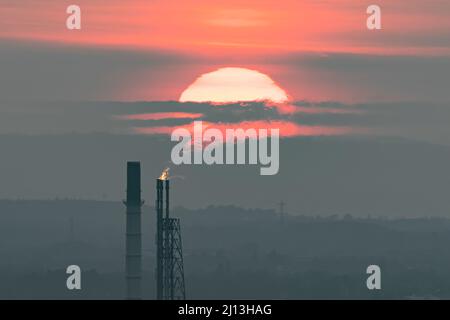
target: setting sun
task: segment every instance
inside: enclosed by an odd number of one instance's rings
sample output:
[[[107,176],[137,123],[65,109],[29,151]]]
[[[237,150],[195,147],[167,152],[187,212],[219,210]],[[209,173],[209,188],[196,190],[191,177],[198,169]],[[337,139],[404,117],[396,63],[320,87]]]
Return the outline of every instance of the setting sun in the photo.
[[[198,78],[182,93],[179,102],[206,102],[223,103],[247,101],[268,101],[278,103],[285,102],[289,100],[288,96],[285,91],[278,86],[270,77],[257,71],[243,68],[222,68],[212,72],[204,74]]]

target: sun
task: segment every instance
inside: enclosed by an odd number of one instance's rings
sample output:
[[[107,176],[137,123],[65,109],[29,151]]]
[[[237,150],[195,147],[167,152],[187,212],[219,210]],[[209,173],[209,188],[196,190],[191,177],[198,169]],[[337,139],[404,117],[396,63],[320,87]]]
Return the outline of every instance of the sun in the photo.
[[[244,68],[230,67],[225,68],[221,68],[215,71],[201,75],[180,95],[179,102],[201,102],[226,103],[252,101],[268,101],[276,103],[288,102],[289,98],[285,91],[278,86],[269,76],[257,71]]]

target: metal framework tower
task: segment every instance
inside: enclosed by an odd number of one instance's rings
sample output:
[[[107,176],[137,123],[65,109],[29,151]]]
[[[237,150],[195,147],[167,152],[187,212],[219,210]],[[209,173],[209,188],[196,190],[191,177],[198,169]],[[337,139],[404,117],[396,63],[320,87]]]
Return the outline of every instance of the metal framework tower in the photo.
[[[164,242],[165,244],[163,249],[164,253],[164,279],[163,281],[164,285],[163,296],[164,300],[185,300],[184,272],[181,235],[180,226],[180,220],[176,218],[164,218],[164,235],[165,237]]]
[[[126,207],[126,275],[127,299],[141,299],[141,274],[142,270],[141,253],[141,209],[143,202],[141,199],[141,171],[140,162],[127,162],[127,188],[126,192],[127,196],[125,203]]]
[[[157,257],[156,280],[157,289],[156,291],[158,300],[181,300],[185,299],[185,290],[182,245],[180,226],[180,220],[176,218],[169,218],[169,194],[170,184],[166,174],[163,173],[162,178],[157,179],[157,197],[156,204],[157,230],[156,235]],[[163,215],[163,202],[164,186],[165,188],[165,216]]]

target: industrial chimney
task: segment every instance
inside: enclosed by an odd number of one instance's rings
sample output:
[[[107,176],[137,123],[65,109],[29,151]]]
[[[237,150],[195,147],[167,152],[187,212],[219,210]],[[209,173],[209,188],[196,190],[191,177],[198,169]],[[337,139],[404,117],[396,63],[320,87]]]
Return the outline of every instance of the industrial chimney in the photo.
[[[141,254],[141,209],[143,202],[141,199],[141,167],[140,162],[127,162],[127,180],[126,201],[123,202],[126,206],[126,277],[127,299],[134,300],[142,299],[141,284],[141,273],[142,269]]]
[[[157,227],[156,232],[156,250],[157,254],[156,261],[157,259],[156,274],[156,297],[158,301],[163,299],[163,245],[163,180],[157,179],[156,189],[157,193],[156,206],[156,215],[157,213],[156,224]]]
[[[183,260],[182,245],[180,226],[180,220],[177,218],[171,218],[169,214],[170,205],[169,198],[170,194],[169,169],[167,167],[156,181],[156,246],[157,252],[156,257],[157,261],[156,272],[156,296],[157,300],[174,300],[185,299],[184,266]],[[165,216],[164,213],[164,190],[165,192]]]

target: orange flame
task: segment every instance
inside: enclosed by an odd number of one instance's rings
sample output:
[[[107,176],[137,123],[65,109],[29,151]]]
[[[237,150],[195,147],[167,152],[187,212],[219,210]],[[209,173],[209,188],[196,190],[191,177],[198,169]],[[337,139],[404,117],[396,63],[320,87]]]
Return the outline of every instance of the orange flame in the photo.
[[[167,169],[164,169],[159,178],[159,180],[167,180],[169,177],[169,172],[170,168],[165,168]]]

